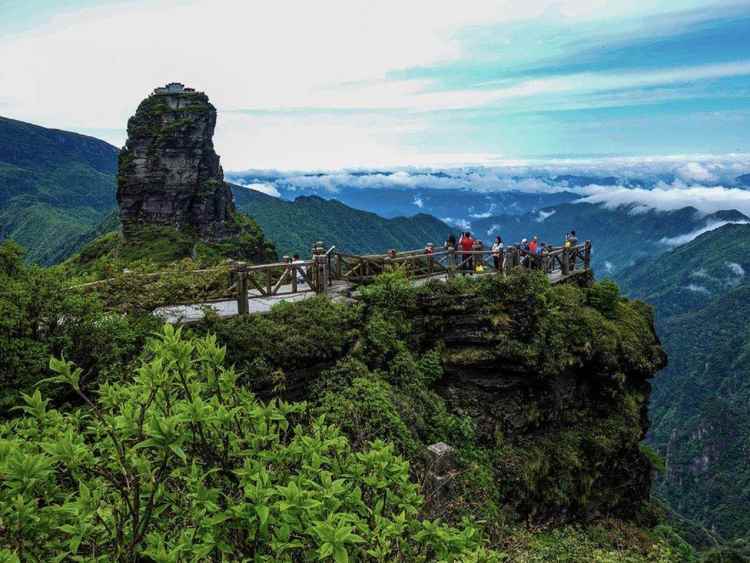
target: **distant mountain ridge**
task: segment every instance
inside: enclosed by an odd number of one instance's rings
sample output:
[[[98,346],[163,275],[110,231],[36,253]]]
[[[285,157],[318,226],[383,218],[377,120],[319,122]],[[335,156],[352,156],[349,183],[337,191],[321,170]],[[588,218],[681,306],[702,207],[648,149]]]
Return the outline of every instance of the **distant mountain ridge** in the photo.
[[[328,245],[336,245],[339,250],[352,253],[381,253],[391,249],[404,250],[422,248],[429,242],[440,246],[451,231],[450,227],[431,215],[419,214],[409,217],[384,218],[374,213],[354,209],[336,200],[328,200],[314,196],[302,196],[291,202],[238,186],[232,186],[236,204],[238,209],[252,216],[275,243],[280,254],[308,254],[312,243],[320,239]]]
[[[27,248],[31,260],[45,264],[55,263],[64,256],[66,243],[81,236],[100,222],[114,205],[115,178],[118,149],[101,140],[70,132],[45,128],[0,116],[0,239],[13,238]]]
[[[666,475],[657,481],[656,491],[681,515],[696,521],[727,539],[743,542],[750,553],[750,470],[747,463],[750,440],[750,279],[750,224],[729,224],[700,235],[692,241],[656,258],[642,262],[616,276],[625,293],[653,304],[656,310],[657,331],[669,356],[669,366],[655,379],[651,410],[652,424],[649,440],[666,459]]]

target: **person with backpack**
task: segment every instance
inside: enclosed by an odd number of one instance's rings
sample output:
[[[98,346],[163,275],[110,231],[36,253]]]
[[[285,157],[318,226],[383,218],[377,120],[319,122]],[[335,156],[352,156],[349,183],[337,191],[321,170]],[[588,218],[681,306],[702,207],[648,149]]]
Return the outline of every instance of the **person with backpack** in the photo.
[[[503,267],[503,251],[504,247],[502,238],[498,235],[495,240],[491,248],[492,255],[495,268],[497,271],[501,271]]]
[[[453,233],[450,233],[447,238],[444,246],[447,249],[451,248],[456,249],[457,247],[457,243],[456,238]]]

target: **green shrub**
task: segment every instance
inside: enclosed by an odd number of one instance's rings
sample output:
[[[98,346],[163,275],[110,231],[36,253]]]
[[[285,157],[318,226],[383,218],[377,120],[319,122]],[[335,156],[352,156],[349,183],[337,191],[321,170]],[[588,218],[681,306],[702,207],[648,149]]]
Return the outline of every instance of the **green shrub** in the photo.
[[[606,279],[594,284],[587,292],[587,303],[600,312],[606,317],[611,319],[616,317],[616,312],[617,306],[620,301],[620,295],[619,286],[612,280]]]
[[[226,352],[212,336],[188,340],[170,326],[148,344],[148,355],[129,382],[102,385],[96,401],[80,388],[81,370],[65,360],[53,360],[54,382],[69,384],[89,407],[64,413],[50,408],[39,392],[24,396],[23,416],[0,426],[0,550],[3,560],[153,561],[158,562],[239,560],[248,561],[490,561],[499,559],[479,546],[478,530],[468,522],[457,528],[418,518],[422,501],[416,485],[409,481],[408,463],[394,453],[393,447],[377,439],[356,453],[336,427],[305,417],[305,404],[262,403],[237,384],[237,372],[224,366]]]
[[[76,362],[84,371],[84,386],[89,380],[119,373],[139,351],[147,333],[160,326],[152,317],[126,316],[105,312],[99,300],[94,297],[67,291],[67,279],[57,272],[19,263],[0,272],[0,416],[7,414],[7,409],[17,403],[22,391],[29,392],[37,382],[48,375],[48,359],[50,355],[62,355]],[[64,399],[69,393],[63,389],[53,394],[57,400]],[[8,252],[0,253],[7,257]]]

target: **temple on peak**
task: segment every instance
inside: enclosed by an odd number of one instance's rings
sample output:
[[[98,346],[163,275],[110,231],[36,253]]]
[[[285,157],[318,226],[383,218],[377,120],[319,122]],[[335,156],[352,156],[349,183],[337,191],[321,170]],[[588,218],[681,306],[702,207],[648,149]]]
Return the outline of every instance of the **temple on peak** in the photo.
[[[162,94],[169,94],[192,93],[196,93],[196,90],[194,88],[186,87],[183,83],[175,82],[171,82],[162,87],[155,88],[153,93],[157,95]]]

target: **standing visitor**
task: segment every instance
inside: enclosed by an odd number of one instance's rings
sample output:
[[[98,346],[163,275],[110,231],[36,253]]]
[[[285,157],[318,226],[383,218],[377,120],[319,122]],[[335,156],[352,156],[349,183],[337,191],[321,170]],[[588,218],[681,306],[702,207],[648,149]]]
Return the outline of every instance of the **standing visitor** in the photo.
[[[503,266],[503,241],[501,236],[497,236],[491,248],[492,255],[495,268],[497,271],[501,271]]]
[[[450,233],[445,243],[445,248],[447,249],[451,248],[456,249],[457,245],[456,239],[453,233]]]
[[[578,251],[576,247],[578,242],[575,230],[571,230],[568,234],[566,238],[565,247],[569,254],[569,262],[571,270],[575,270],[576,262]]]
[[[471,233],[467,231],[462,236],[459,242],[461,249],[463,257],[463,269],[472,272],[473,270],[473,258],[471,252],[474,247],[474,240],[471,235]]]
[[[518,249],[521,260],[521,265],[526,268],[529,264],[529,246],[527,238],[523,238],[520,244]]]

